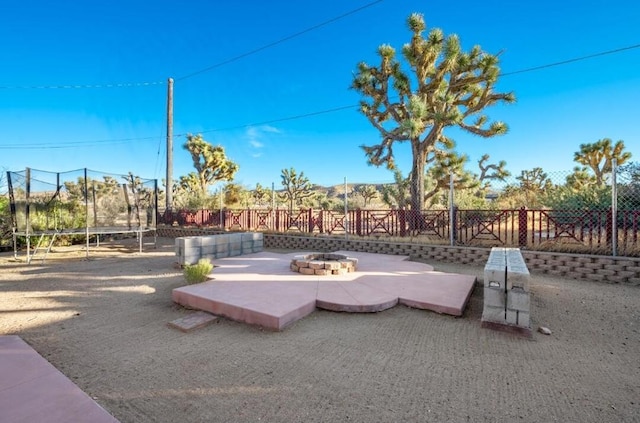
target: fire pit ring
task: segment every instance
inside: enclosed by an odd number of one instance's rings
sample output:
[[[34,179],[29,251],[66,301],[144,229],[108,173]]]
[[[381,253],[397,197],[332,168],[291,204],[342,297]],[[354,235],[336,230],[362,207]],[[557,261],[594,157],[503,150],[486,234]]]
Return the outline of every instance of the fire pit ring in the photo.
[[[357,271],[358,258],[351,258],[344,255],[331,253],[315,253],[311,254],[294,256],[290,264],[291,270],[305,275],[316,275],[320,276],[333,275],[341,275]]]

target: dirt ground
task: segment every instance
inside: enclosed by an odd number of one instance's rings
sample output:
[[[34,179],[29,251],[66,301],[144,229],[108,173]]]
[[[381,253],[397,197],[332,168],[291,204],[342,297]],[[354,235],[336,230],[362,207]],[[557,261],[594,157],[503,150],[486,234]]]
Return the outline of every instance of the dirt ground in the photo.
[[[185,284],[181,272],[176,268],[171,239],[159,239],[158,250],[146,245],[142,254],[127,246],[107,245],[91,251],[88,261],[79,247],[53,252],[44,263],[38,258],[29,265],[12,261],[12,253],[0,254],[0,335],[18,335],[122,422],[537,422],[640,422],[640,287],[571,280],[534,274],[532,282],[532,328],[544,325],[554,332],[549,336],[535,332],[531,339],[481,328],[482,288],[476,287],[464,316],[458,318],[400,306],[376,314],[353,314],[318,311],[278,333],[224,319],[188,334],[169,327],[166,323],[192,312],[172,303],[171,290]],[[482,268],[430,262],[437,270],[482,275]]]

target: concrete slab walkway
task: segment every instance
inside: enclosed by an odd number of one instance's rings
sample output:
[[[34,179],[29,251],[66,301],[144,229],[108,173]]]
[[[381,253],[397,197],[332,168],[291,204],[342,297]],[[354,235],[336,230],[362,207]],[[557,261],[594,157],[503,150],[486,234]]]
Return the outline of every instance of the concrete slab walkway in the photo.
[[[0,336],[0,421],[13,423],[28,422],[66,423],[70,422],[117,423],[118,421],[58,370],[41,356],[18,336]]]
[[[216,260],[212,280],[204,283],[174,289],[172,293],[173,301],[182,305],[273,330],[280,330],[311,313],[317,308],[345,312],[379,312],[398,304],[458,316],[462,314],[475,284],[475,276],[435,272],[431,265],[409,261],[407,256],[386,255],[346,251],[339,251],[335,253],[358,259],[358,271],[342,275],[303,275],[290,270],[290,261],[294,256],[308,253],[281,254],[264,252]]]

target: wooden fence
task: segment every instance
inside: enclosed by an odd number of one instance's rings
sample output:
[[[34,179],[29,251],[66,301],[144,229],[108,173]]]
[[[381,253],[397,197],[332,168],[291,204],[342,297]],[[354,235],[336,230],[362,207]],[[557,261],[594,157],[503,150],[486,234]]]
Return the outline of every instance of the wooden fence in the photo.
[[[612,255],[614,232],[617,232],[617,255],[640,256],[638,235],[640,216],[640,210],[618,211],[615,223],[610,210],[552,210],[519,208],[502,210],[470,210],[454,209],[453,214],[448,210],[429,210],[419,213],[408,210],[373,210],[365,209],[349,210],[347,214],[328,210],[307,209],[290,211],[285,209],[268,210],[264,209],[176,211],[166,211],[159,214],[158,224],[188,227],[216,227],[226,231],[262,231],[266,232],[338,235],[381,238],[386,237],[396,237],[442,244],[452,243],[462,246],[514,246],[527,249],[575,252]]]

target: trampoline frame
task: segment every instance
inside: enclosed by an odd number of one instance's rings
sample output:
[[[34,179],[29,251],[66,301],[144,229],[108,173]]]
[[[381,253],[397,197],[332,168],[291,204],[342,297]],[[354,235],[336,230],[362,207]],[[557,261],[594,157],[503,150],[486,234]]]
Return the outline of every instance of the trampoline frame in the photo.
[[[131,226],[127,227],[121,226],[89,226],[89,205],[88,194],[85,194],[85,204],[86,226],[82,228],[49,229],[37,231],[30,231],[29,208],[30,188],[30,169],[26,167],[25,176],[26,180],[25,213],[25,230],[17,230],[17,213],[11,177],[11,172],[7,172],[7,176],[10,200],[10,204],[14,258],[18,259],[17,237],[24,236],[26,240],[27,263],[30,264],[45,238],[50,236],[49,244],[43,258],[44,262],[57,236],[67,235],[84,235],[86,239],[85,251],[87,260],[89,256],[91,236],[96,236],[96,247],[100,242],[100,235],[135,234],[138,241],[138,252],[143,252],[143,239],[146,234],[153,233],[154,241],[154,247],[157,247],[157,226],[158,192],[157,179],[149,180],[154,182],[154,189],[153,212],[150,226]],[[31,253],[31,237],[40,237],[35,249]],[[84,174],[85,193],[88,193],[87,184],[87,171],[85,167]],[[141,222],[139,214],[140,207],[136,198],[135,208],[138,212],[138,222]]]

